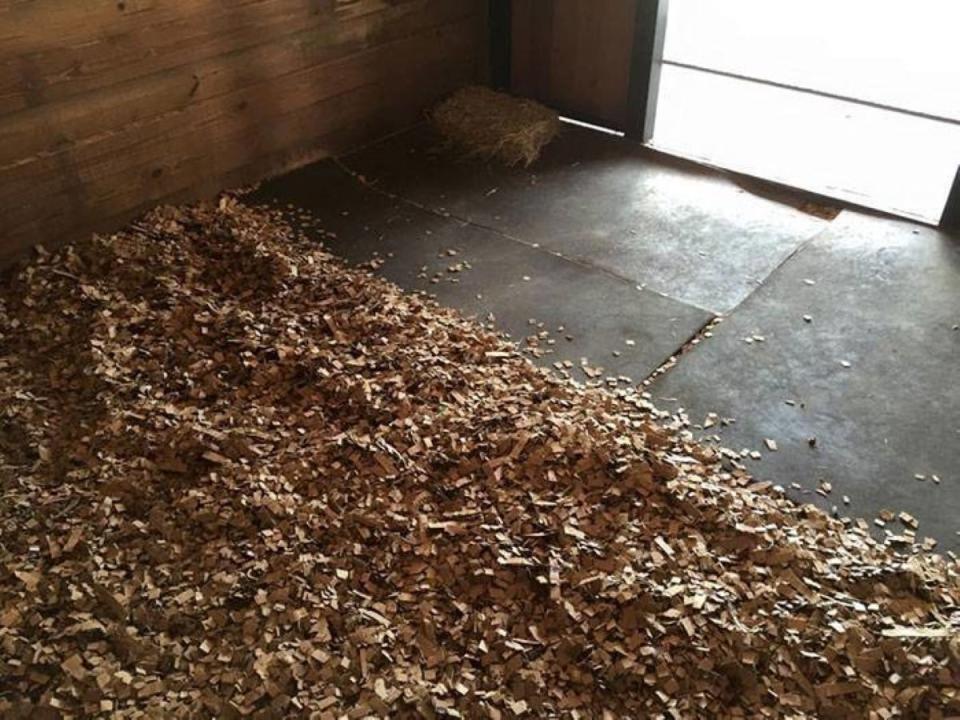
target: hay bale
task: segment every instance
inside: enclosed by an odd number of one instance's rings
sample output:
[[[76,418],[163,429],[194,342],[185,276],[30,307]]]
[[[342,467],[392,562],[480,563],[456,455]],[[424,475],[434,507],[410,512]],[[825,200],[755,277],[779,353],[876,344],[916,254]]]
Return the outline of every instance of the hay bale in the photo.
[[[461,89],[439,104],[431,114],[433,124],[450,145],[464,152],[467,156],[499,161],[509,166],[523,165],[528,166],[538,158],[542,149],[559,134],[560,122],[556,112],[534,101],[515,97],[480,86],[469,86]]]

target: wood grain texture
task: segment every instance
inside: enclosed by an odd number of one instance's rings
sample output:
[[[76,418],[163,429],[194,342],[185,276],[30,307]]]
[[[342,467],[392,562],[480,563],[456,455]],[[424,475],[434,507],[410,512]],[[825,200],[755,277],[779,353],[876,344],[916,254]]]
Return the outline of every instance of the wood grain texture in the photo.
[[[626,122],[631,59],[636,15],[636,0],[523,0],[513,3],[511,85],[515,93],[538,99],[572,116],[622,129]]]
[[[0,205],[0,264],[35,244],[53,245],[75,233],[111,229],[157,203],[202,198],[228,186],[252,182],[416,121],[436,98],[484,74],[486,5],[484,0],[127,0],[106,2],[0,0]]]

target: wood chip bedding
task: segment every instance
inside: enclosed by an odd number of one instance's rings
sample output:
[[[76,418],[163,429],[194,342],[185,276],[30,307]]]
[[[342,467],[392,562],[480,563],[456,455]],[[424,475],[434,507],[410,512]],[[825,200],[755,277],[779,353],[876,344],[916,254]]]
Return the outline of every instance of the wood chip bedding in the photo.
[[[218,204],[156,211],[124,232],[38,256],[1,289],[0,315],[0,715],[12,717],[280,717],[859,718],[943,718],[960,716],[960,586],[956,563],[932,556],[896,555],[867,536],[720,464],[717,454],[653,409],[637,390],[582,389],[532,366],[513,346],[421,295],[407,294],[361,270],[350,269],[277,219],[225,196]]]

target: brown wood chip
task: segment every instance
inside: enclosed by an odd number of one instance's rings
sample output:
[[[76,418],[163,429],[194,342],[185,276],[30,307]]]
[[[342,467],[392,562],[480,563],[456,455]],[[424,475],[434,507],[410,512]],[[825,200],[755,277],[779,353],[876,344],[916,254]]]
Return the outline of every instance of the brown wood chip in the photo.
[[[644,395],[615,378],[609,389],[580,387],[532,366],[515,347],[422,295],[406,294],[365,270],[349,269],[272,214],[251,210],[225,195],[216,205],[157,210],[124,231],[39,256],[5,283],[0,302],[0,717],[225,717],[700,718],[943,718],[960,715],[958,568],[952,560],[917,553],[913,533],[905,532],[896,551],[810,507],[794,503],[727,460],[739,456],[693,443],[684,418],[657,412]]]

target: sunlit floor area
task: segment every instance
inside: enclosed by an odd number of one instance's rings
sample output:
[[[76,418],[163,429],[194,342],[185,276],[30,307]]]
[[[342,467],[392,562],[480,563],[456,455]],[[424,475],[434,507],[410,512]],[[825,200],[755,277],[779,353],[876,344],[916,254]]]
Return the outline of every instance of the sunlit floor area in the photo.
[[[863,33],[866,5],[858,0],[824,14],[779,7],[776,12],[753,0],[739,0],[721,5],[694,0],[677,0],[671,5],[653,145],[666,151],[865,206],[932,223],[938,222],[960,159],[960,84],[948,77],[960,64],[944,68],[944,54],[958,54],[954,46],[935,39],[955,24],[958,8],[935,0],[920,2],[908,17],[888,2],[870,3],[871,32]],[[861,62],[849,62],[852,55],[862,58]]]

